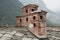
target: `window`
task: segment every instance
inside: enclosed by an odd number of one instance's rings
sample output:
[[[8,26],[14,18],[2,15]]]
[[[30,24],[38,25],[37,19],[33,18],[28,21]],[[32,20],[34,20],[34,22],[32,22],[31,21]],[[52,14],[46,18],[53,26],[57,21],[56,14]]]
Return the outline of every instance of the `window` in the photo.
[[[40,16],[40,19],[43,19],[43,16]]]
[[[26,13],[28,13],[28,10],[26,8]]]
[[[32,11],[35,11],[33,8]]]
[[[20,23],[22,21],[20,18]]]
[[[26,18],[26,21],[28,21],[28,18]]]
[[[37,17],[33,16],[33,20],[37,19],[35,18]]]
[[[33,27],[36,27],[36,23],[32,24],[35,26]]]

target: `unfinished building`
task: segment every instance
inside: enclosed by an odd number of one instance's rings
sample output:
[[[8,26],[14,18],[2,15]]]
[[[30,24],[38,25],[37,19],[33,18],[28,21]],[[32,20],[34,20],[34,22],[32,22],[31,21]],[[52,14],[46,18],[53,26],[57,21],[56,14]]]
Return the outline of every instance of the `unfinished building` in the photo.
[[[16,25],[22,27],[26,27],[24,26],[29,27],[29,30],[38,37],[41,38],[45,38],[46,36],[46,14],[47,12],[43,10],[41,10],[37,7],[39,6],[34,4],[31,4],[27,5],[23,7],[22,8],[22,16],[16,16]]]

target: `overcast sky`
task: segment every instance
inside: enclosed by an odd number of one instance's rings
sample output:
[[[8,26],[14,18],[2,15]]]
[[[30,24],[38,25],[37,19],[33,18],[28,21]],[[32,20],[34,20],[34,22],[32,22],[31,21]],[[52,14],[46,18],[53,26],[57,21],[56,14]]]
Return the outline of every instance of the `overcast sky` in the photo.
[[[59,11],[60,13],[60,0],[43,0],[47,7],[51,10],[58,13]]]

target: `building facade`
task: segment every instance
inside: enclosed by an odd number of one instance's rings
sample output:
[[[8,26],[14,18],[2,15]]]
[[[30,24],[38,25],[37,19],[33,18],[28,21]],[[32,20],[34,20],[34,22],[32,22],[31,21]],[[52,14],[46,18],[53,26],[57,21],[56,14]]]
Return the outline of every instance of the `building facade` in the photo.
[[[20,26],[25,27],[26,26],[30,28],[28,29],[38,37],[44,38],[42,37],[44,36],[45,38],[46,34],[46,14],[47,12],[43,10],[40,10],[39,12],[38,5],[32,4],[28,4],[30,5],[27,5],[23,7],[22,8],[22,16],[16,16],[16,22],[17,26]]]

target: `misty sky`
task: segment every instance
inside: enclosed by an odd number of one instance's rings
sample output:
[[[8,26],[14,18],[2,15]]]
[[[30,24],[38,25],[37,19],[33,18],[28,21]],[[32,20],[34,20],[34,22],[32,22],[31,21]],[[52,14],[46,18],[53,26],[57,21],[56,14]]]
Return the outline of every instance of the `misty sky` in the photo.
[[[47,7],[51,10],[57,13],[60,12],[60,0],[43,0]]]

